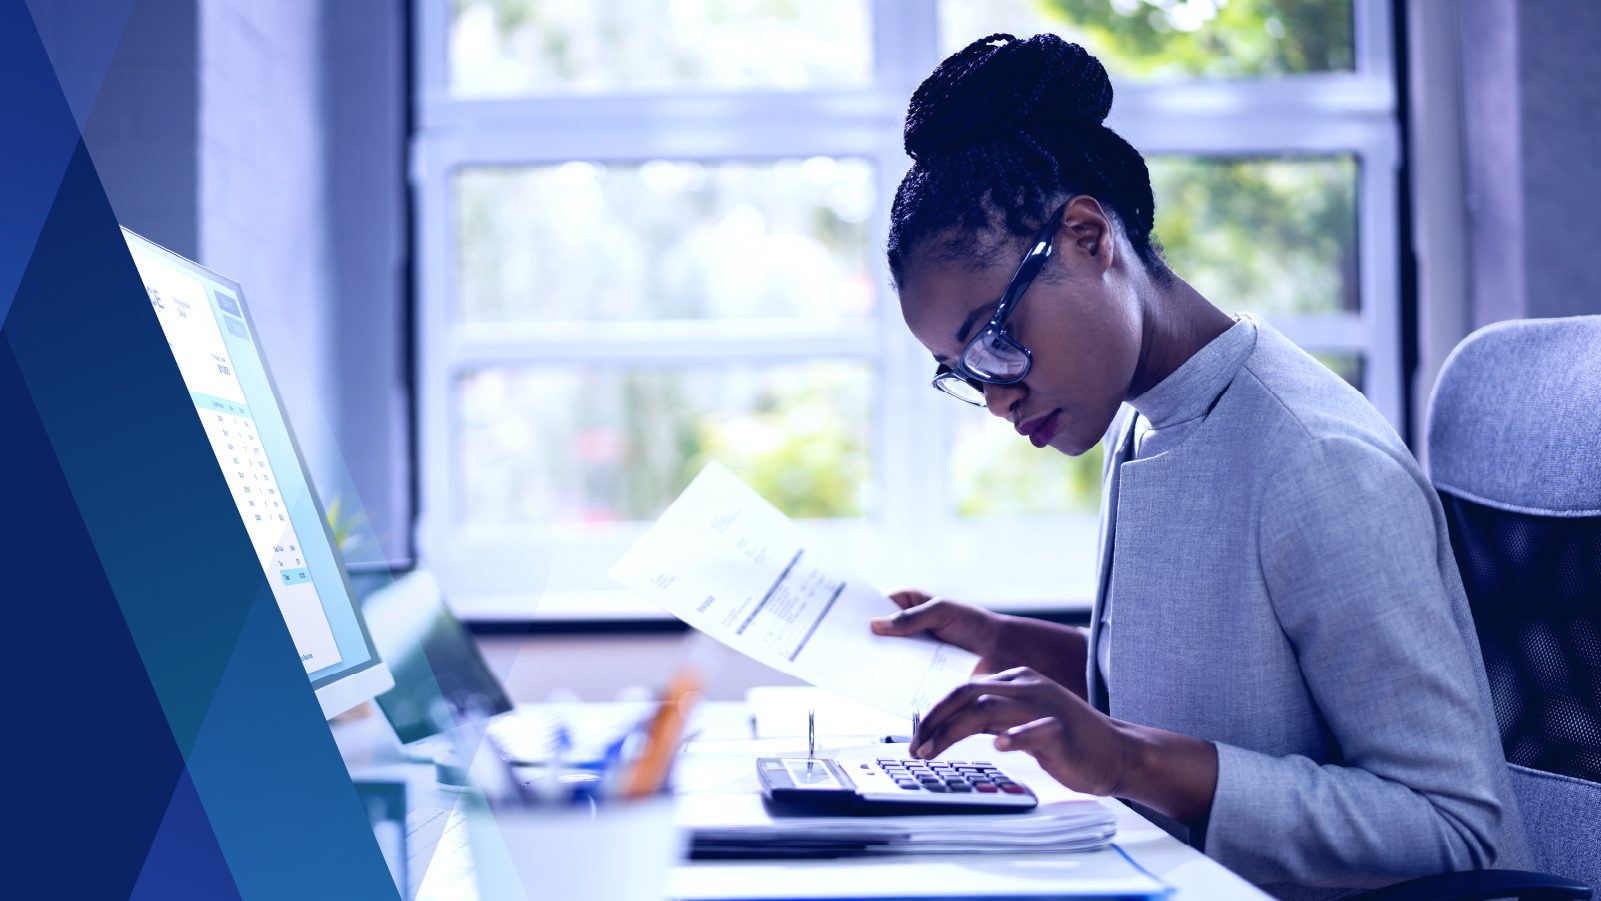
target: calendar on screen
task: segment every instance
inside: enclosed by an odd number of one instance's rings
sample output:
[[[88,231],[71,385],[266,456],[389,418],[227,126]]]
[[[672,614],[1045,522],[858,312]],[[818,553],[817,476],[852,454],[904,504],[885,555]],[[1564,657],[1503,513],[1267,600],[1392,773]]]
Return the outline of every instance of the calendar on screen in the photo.
[[[133,257],[211,445],[307,673],[312,673],[341,662],[342,657],[284,494],[280,489],[274,462],[263,444],[223,332],[247,342],[251,335],[236,298],[154,258],[141,254],[135,246]],[[298,467],[298,460],[279,460],[278,468]]]

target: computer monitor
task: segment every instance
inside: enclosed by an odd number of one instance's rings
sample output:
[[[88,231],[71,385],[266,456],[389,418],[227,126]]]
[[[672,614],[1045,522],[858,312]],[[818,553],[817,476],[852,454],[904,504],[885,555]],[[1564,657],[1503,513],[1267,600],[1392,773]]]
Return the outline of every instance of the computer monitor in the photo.
[[[124,229],[125,238],[222,472],[325,716],[331,717],[392,688],[394,683],[369,634],[347,572],[256,337],[257,332],[238,284]]]
[[[410,745],[441,733],[433,706],[442,699],[454,715],[492,715],[510,712],[514,707],[499,680],[487,666],[473,638],[450,610],[438,584],[427,571],[414,571],[363,600],[363,610],[376,644],[395,676],[396,688],[375,699],[403,745]]]

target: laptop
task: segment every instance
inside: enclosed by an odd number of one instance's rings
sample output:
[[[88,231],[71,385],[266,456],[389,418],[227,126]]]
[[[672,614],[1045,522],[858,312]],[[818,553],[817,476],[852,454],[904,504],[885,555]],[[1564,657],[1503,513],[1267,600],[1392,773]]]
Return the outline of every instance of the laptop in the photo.
[[[440,725],[466,718],[488,717],[486,732],[516,764],[536,765],[559,758],[573,764],[602,759],[606,747],[655,712],[655,702],[561,703],[519,707],[513,704],[498,677],[488,668],[474,639],[450,610],[436,579],[426,570],[416,570],[368,596],[361,606],[373,641],[394,677],[395,686],[375,699],[395,733],[408,760],[430,762],[453,747]]]

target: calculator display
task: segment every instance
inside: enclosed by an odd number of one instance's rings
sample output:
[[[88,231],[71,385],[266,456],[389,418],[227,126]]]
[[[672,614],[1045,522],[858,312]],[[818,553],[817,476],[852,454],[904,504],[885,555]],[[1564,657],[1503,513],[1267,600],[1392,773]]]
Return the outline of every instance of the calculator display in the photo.
[[[789,759],[785,761],[787,771],[795,785],[799,787],[826,788],[845,788],[823,759],[804,760],[798,759]]]

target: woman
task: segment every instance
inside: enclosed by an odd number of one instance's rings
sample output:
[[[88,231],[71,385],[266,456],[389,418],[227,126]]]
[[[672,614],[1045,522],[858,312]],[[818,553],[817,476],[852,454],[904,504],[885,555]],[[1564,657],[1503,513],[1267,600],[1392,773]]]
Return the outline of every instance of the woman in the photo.
[[[996,34],[948,58],[913,95],[905,129],[906,152],[916,161],[895,196],[888,257],[907,325],[940,363],[935,385],[1008,420],[1036,446],[1076,456],[1105,439],[1100,582],[1090,631],[1000,615],[908,590],[892,595],[903,612],[872,623],[879,634],[932,633],[981,655],[980,676],[930,709],[912,745],[915,756],[931,758],[969,734],[995,734],[998,750],[1026,750],[1067,787],[1136,801],[1219,861],[1283,897],[1322,897],[1450,870],[1525,866],[1528,853],[1508,780],[1476,639],[1437,496],[1398,437],[1361,395],[1258,319],[1222,313],[1166,266],[1152,237],[1154,202],[1144,161],[1102,123],[1113,96],[1103,67],[1079,47],[1047,34],[1024,41]]]

